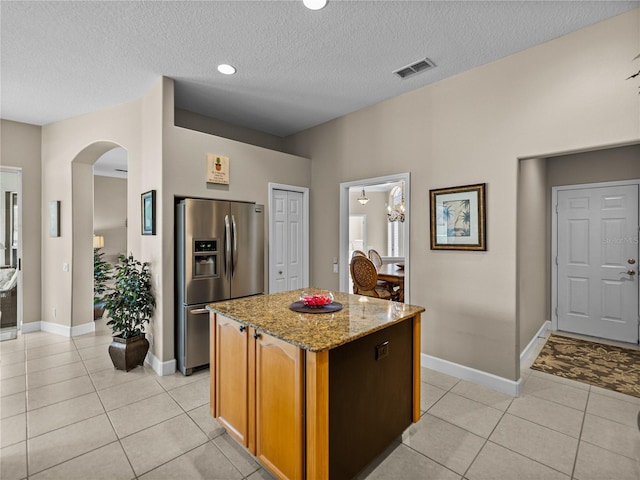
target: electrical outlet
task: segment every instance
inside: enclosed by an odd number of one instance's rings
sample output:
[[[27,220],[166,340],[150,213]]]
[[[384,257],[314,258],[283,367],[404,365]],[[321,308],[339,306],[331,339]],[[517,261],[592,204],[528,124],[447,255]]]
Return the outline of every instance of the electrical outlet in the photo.
[[[375,347],[376,351],[376,360],[379,360],[389,355],[389,341],[387,341],[381,344],[380,344]]]

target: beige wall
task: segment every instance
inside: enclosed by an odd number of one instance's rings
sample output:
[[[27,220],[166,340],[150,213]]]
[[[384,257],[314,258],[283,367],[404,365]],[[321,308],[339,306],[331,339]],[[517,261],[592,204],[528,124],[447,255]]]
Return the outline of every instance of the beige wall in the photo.
[[[554,157],[547,160],[547,183],[549,194],[549,200],[551,197],[551,187],[565,185],[570,185],[625,180],[640,180],[640,144],[626,146],[592,151]]]
[[[94,234],[104,236],[105,245],[102,250],[105,260],[113,264],[117,262],[118,254],[127,254],[127,179],[112,177],[93,175],[94,187],[94,201],[93,230]],[[131,228],[138,228],[138,223],[137,219],[132,219]]]
[[[176,108],[174,114],[175,126],[205,133],[256,146],[278,151],[284,151],[284,138],[241,127],[185,110]]]
[[[91,242],[93,227],[93,212],[84,206],[92,204],[92,187],[88,187],[84,173],[105,151],[120,145],[128,151],[127,216],[128,222],[126,250],[141,260],[150,262],[157,306],[149,328],[152,353],[162,362],[174,360],[173,206],[176,195],[254,201],[268,205],[268,182],[310,186],[310,160],[174,126],[173,81],[163,77],[153,85],[142,99],[105,110],[43,127],[42,140],[44,185],[41,206],[43,213],[49,200],[61,200],[61,238],[42,237],[44,257],[43,273],[42,314],[44,320],[68,326],[78,326],[91,320],[92,295],[81,287],[92,283]],[[206,183],[206,153],[217,153],[231,157],[231,184],[227,186],[213,186]],[[156,189],[156,236],[142,236],[138,227],[140,216],[140,193]],[[62,262],[71,263],[71,272],[62,272]],[[57,317],[52,316],[53,307],[57,313]]]
[[[547,233],[548,204],[546,178],[546,159],[528,159],[520,161],[520,170],[518,190],[517,248],[518,310],[518,321],[516,325],[519,329],[518,337],[520,343],[519,354],[525,349],[545,321],[550,319],[547,308],[547,301],[549,297],[550,281],[547,270],[548,251],[550,248]]]
[[[520,350],[522,351],[533,337],[544,321],[552,319],[551,304],[551,269],[552,254],[551,243],[552,201],[552,187],[557,186],[640,179],[640,145],[631,145],[558,156],[546,159],[527,159],[520,162],[518,202],[518,305]]]
[[[546,267],[548,285],[551,285],[551,260],[552,187],[558,186],[640,179],[640,144],[610,148],[549,158],[546,162],[546,199],[547,203],[545,224],[546,232],[547,251],[544,260]],[[545,299],[546,311],[546,319],[551,319],[551,291],[548,289]]]
[[[366,195],[369,200],[365,205],[361,205],[356,199],[362,195],[362,189],[350,192],[349,197],[349,212],[352,214],[366,215],[366,238],[367,242],[364,246],[364,252],[367,253],[369,249],[376,249],[382,256],[386,256],[387,250],[387,220],[386,209],[388,198],[388,192],[366,192]]]
[[[256,202],[265,206],[265,239],[268,239],[268,182],[307,187],[311,186],[311,163],[308,159],[200,132],[174,126],[172,115],[173,109],[173,81],[165,78],[164,111],[163,188],[162,201],[164,205],[163,222],[163,267],[165,282],[163,286],[165,293],[163,328],[165,333],[163,360],[173,359],[174,331],[173,275],[174,267],[174,203],[176,197],[195,197]],[[206,179],[206,156],[211,153],[230,157],[230,185],[207,184]],[[268,291],[268,263],[265,254],[265,291]],[[269,251],[266,243],[265,252]]]
[[[625,80],[633,69],[632,58],[638,54],[640,10],[636,10],[591,27],[384,102],[297,134],[288,139],[289,149],[312,159],[311,217],[312,259],[311,283],[324,288],[338,289],[338,276],[331,273],[331,259],[338,255],[339,182],[411,171],[411,302],[427,307],[423,319],[422,350],[427,354],[513,380],[519,379],[520,340],[517,329],[516,270],[518,177],[518,158],[544,157],[550,154],[637,141],[640,135],[639,102],[636,83]],[[430,251],[429,247],[428,189],[487,182],[487,252]]]
[[[72,298],[82,292],[73,292],[72,285],[77,282],[91,285],[93,280],[92,251],[93,216],[92,208],[81,210],[72,208],[72,184],[87,180],[90,189],[75,189],[75,202],[83,202],[91,206],[93,202],[92,178],[73,177],[73,161],[88,167],[109,149],[120,146],[128,150],[129,188],[128,192],[129,218],[134,218],[131,204],[138,205],[139,201],[141,170],[141,156],[140,135],[141,113],[140,101],[133,101],[116,107],[48,125],[42,127],[42,190],[41,211],[46,213],[48,201],[61,200],[61,237],[51,239],[47,234],[47,215],[42,214],[42,250],[43,254],[42,281],[42,320],[66,326],[82,325],[93,321],[92,292],[86,300],[76,299],[75,306],[82,306],[75,311],[72,307]],[[127,249],[140,256],[139,243],[129,228]],[[70,272],[63,272],[62,263],[70,263]],[[52,315],[55,307],[57,316]]]
[[[41,135],[41,127],[4,120],[0,120],[0,165],[6,167],[16,167],[22,169],[22,249],[23,313],[23,323],[29,323],[41,321],[41,215]]]

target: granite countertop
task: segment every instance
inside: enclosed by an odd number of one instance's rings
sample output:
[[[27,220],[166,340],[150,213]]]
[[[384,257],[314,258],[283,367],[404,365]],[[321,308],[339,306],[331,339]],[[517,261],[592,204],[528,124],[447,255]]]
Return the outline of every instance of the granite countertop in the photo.
[[[316,352],[335,348],[404,320],[424,311],[422,307],[357,295],[333,292],[334,301],[342,304],[344,308],[340,311],[320,314],[298,313],[289,309],[290,304],[299,300],[302,289],[267,295],[261,295],[209,304],[208,309],[307,350]]]

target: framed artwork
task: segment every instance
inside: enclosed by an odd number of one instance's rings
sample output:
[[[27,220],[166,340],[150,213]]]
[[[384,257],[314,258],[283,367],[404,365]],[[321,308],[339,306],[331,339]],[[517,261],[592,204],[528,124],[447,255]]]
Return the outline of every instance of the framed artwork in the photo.
[[[49,201],[49,237],[60,237],[60,201]]]
[[[156,190],[152,190],[141,194],[141,213],[142,211],[141,231],[142,235],[156,235]]]
[[[229,172],[229,157],[219,155],[207,154],[207,182],[210,183],[227,185],[230,183]]]
[[[461,250],[486,251],[486,237],[485,184],[480,184],[430,190],[430,226],[431,250]]]

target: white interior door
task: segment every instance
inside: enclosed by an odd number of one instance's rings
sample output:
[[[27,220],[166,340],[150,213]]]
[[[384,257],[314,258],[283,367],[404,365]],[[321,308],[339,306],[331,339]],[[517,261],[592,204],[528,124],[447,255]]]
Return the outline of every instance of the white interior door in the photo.
[[[273,190],[272,203],[272,212],[273,244],[271,248],[272,254],[270,260],[270,292],[274,293],[296,289],[305,287],[304,258],[305,254],[304,239],[304,222],[303,193],[294,191]]]
[[[557,195],[557,314],[559,330],[625,342],[638,343],[638,191],[638,185],[623,185],[576,189],[558,190]]]

